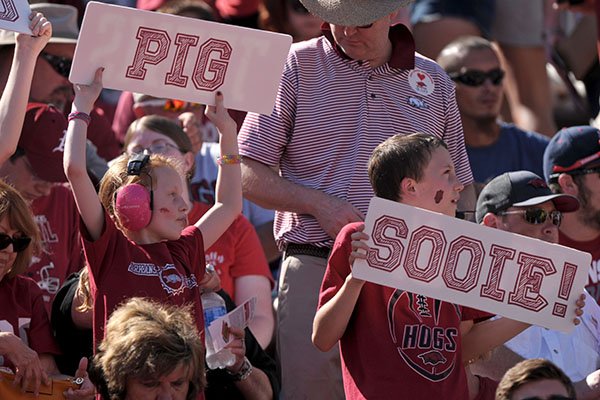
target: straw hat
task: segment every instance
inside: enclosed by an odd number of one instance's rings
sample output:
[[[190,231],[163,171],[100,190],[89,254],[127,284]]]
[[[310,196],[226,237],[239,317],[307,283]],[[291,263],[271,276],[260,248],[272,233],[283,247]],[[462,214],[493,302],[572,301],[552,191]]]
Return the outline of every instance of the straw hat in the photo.
[[[31,4],[32,11],[41,12],[51,22],[53,33],[48,43],[55,43],[76,44],[78,39],[79,31],[77,20],[77,9],[69,5],[41,3]],[[0,45],[9,45],[15,43],[15,32],[0,29]]]
[[[412,0],[300,0],[305,7],[313,14],[319,17],[325,21],[336,25],[351,26],[362,26],[367,25],[387,15],[412,2]]]

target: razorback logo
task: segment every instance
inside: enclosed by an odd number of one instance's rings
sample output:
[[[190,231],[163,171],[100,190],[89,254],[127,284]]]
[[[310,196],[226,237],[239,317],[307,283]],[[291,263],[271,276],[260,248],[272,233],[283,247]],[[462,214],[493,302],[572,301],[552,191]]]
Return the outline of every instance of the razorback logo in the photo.
[[[447,362],[447,360],[442,354],[442,353],[436,350],[431,350],[429,351],[418,355],[418,357],[424,362],[422,363],[434,366],[438,364],[442,364]]]
[[[548,187],[546,183],[543,179],[539,178],[535,178],[527,182],[527,184],[537,188],[546,188]]]

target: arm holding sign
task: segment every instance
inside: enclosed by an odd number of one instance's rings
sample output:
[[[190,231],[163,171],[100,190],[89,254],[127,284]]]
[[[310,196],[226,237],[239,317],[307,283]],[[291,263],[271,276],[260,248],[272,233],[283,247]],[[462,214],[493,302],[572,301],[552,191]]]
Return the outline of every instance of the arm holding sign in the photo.
[[[15,151],[22,129],[34,71],[38,56],[52,35],[52,25],[41,13],[32,12],[29,17],[33,36],[20,33],[16,35],[16,43],[12,65],[5,88],[0,99],[0,142],[2,143],[0,157],[0,164],[4,163]]]
[[[87,172],[86,159],[87,121],[79,118],[69,118],[69,122],[65,140],[63,167],[68,180],[71,185],[73,193],[80,215],[92,240],[98,240],[104,227],[104,211],[95,188]],[[102,89],[102,78],[103,68],[99,68],[96,72],[93,82],[89,85],[74,84],[75,96],[72,107],[72,113],[80,113],[89,115]]]
[[[366,257],[358,249],[367,249],[366,241],[367,235],[362,232],[365,224],[361,223],[351,231],[352,228],[343,228],[335,242],[329,261],[321,290],[320,303],[324,296],[328,296],[336,287],[325,287],[327,281],[336,281],[342,283],[336,293],[317,310],[313,324],[312,342],[320,351],[329,351],[339,340],[346,330],[348,323],[353,312],[365,281],[353,278],[351,269],[354,259]],[[348,270],[348,274],[344,277],[341,272]],[[344,240],[349,234],[352,241]]]

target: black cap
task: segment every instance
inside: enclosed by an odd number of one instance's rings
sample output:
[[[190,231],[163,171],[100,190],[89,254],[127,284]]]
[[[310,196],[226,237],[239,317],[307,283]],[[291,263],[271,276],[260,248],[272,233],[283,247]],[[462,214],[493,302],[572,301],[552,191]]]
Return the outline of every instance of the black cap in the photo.
[[[552,138],[545,150],[543,160],[543,166],[545,178],[547,182],[555,182],[560,173],[566,173],[591,166],[600,163],[600,131],[594,127],[588,126],[575,126],[562,129]]]
[[[516,171],[502,174],[490,181],[483,189],[478,198],[476,210],[476,219],[478,223],[482,222],[484,216],[489,212],[495,214],[514,206],[519,207],[531,206],[541,204],[548,201],[552,201],[558,211],[565,212],[569,212],[576,211],[579,207],[579,202],[577,198],[573,196],[564,194],[554,194],[548,187],[546,183],[542,178],[530,171]]]

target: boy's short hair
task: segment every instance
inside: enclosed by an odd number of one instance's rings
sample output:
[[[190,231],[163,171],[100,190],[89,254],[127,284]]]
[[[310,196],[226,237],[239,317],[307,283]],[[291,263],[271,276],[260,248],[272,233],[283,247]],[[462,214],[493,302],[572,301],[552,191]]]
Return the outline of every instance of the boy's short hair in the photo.
[[[414,133],[409,135],[399,134],[390,137],[375,148],[369,160],[368,171],[371,185],[376,196],[393,201],[401,200],[400,192],[402,180],[406,178],[411,178],[417,181],[421,180],[425,169],[429,163],[433,151],[440,147],[447,149],[447,145],[440,138],[424,133]]]
[[[526,384],[542,380],[555,380],[560,381],[567,390],[570,397],[576,399],[576,394],[573,384],[567,375],[557,366],[548,360],[539,358],[535,358],[522,361],[511,368],[505,373],[498,386],[496,392],[496,400],[511,400],[515,391]]]

